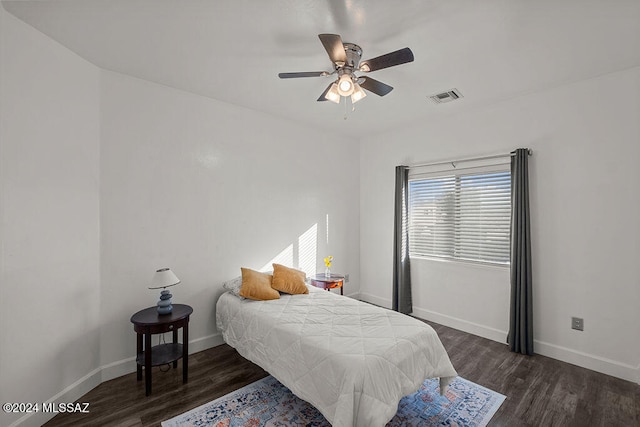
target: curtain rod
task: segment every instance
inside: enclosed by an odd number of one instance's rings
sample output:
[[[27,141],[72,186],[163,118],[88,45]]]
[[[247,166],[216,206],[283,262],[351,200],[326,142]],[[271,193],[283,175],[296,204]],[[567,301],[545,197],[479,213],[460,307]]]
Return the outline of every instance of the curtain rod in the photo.
[[[515,153],[508,153],[504,154],[499,154],[480,157],[460,159],[454,160],[442,161],[427,163],[409,165],[409,168],[432,166],[447,164],[453,164],[454,168],[456,163],[459,163],[471,161],[477,161],[493,159],[507,157],[511,157],[515,155]],[[531,156],[533,153],[531,149],[527,150],[529,156]]]

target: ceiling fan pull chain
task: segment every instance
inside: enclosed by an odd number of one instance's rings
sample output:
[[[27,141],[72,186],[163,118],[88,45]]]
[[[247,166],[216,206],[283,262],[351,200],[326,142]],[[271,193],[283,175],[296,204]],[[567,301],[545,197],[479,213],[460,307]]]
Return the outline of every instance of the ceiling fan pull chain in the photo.
[[[342,97],[344,100],[344,120],[347,120],[348,116],[347,99],[347,97]]]

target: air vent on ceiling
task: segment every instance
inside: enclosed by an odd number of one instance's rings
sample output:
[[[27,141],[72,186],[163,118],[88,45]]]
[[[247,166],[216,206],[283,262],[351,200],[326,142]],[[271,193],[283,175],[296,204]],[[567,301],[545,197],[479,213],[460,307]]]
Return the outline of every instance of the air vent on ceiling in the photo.
[[[454,88],[448,91],[430,96],[430,98],[433,102],[438,104],[450,102],[458,99],[463,97],[459,90]]]

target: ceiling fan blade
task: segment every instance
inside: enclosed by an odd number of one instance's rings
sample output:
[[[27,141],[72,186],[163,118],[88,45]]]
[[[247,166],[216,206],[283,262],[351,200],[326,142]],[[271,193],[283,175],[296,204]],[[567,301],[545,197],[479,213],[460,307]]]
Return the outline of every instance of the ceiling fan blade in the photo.
[[[378,57],[362,61],[361,62],[359,68],[360,71],[368,72],[386,68],[414,61],[413,53],[410,48],[407,47]]]
[[[318,101],[327,101],[326,95],[329,91],[330,90],[332,85],[333,85],[333,82],[329,84],[325,90],[320,96],[317,100]]]
[[[321,71],[323,72],[300,72],[280,73],[278,74],[279,78],[283,79],[292,78],[313,77],[317,77],[329,75],[330,74],[325,71]]]
[[[346,54],[342,40],[340,35],[332,34],[319,34],[318,36],[320,39],[332,62],[340,66],[344,65],[347,60]]]
[[[393,90],[393,87],[371,78],[367,77],[362,77],[364,80],[360,85],[362,88],[380,96],[384,96]]]

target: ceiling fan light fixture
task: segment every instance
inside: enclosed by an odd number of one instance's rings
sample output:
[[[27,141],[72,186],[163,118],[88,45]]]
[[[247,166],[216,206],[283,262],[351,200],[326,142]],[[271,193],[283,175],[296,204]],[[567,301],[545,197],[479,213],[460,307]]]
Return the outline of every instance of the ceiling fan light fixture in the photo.
[[[338,88],[338,91],[341,96],[350,96],[354,91],[354,83],[352,79],[350,74],[344,74],[340,76],[337,84]]]
[[[353,104],[354,104],[360,100],[367,96],[365,92],[358,83],[354,83],[354,90],[351,96],[351,100]]]
[[[357,73],[366,73],[400,65],[414,61],[414,56],[410,48],[406,47],[380,56],[362,61],[362,48],[356,44],[343,42],[341,36],[337,34],[328,34],[323,33],[318,36],[331,61],[333,71],[297,72],[278,73],[278,78],[287,79],[307,77],[317,77],[337,75],[337,79],[330,83],[316,101],[330,101],[337,104],[341,103],[343,97],[350,97],[352,104],[360,101],[370,92],[381,97],[386,95],[393,90],[393,87],[371,78],[365,77],[358,78]],[[347,103],[345,98],[345,107]]]
[[[325,95],[325,99],[329,101],[333,102],[337,104],[340,103],[341,96],[339,92],[338,85],[337,83],[332,83],[331,87],[327,93]]]

